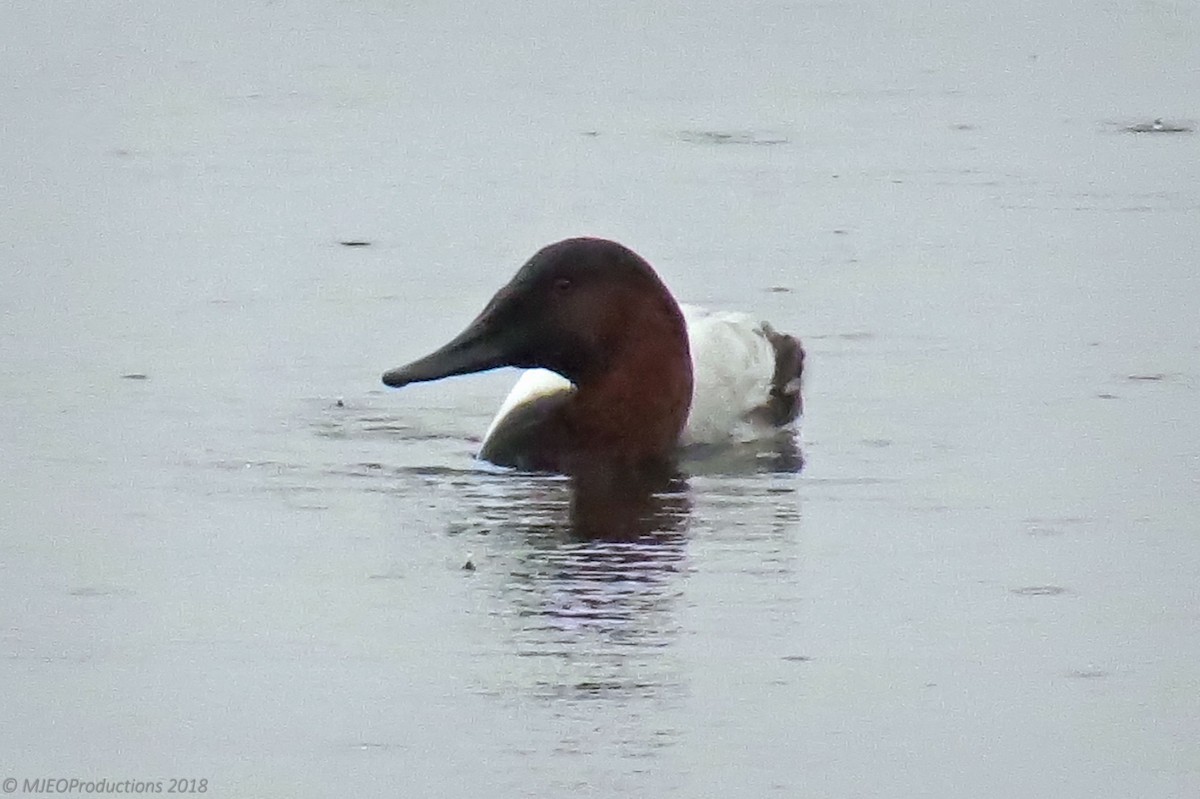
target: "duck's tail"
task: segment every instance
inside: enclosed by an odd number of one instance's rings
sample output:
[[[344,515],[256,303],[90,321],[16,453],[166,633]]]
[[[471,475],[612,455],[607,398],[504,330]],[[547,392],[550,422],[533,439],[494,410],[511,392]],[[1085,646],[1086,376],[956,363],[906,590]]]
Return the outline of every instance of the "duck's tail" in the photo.
[[[795,420],[803,411],[803,375],[805,359],[805,351],[800,340],[793,336],[779,333],[764,321],[761,326],[763,333],[774,349],[775,363],[767,402],[753,410],[758,421],[775,426],[784,426]]]

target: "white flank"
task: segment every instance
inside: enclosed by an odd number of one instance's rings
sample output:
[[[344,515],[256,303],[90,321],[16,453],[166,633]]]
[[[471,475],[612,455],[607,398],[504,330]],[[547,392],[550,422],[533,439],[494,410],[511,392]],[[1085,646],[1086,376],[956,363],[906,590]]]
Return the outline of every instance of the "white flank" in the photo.
[[[709,444],[751,440],[768,431],[757,428],[745,419],[746,413],[767,402],[775,364],[774,350],[764,333],[760,322],[744,313],[705,310],[697,306],[681,305],[687,324],[693,366],[694,386],[692,406],[681,440],[682,444]]]

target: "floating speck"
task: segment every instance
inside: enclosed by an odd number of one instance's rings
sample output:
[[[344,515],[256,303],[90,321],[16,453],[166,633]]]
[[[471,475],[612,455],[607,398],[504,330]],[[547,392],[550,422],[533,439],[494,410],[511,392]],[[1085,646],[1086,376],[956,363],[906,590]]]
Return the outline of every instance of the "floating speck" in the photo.
[[[789,287],[783,286],[772,286],[767,290],[771,293],[789,293],[793,290]]]
[[[121,379],[134,380],[148,380],[148,375],[144,373],[127,373],[121,375]]]
[[[1166,379],[1167,375],[1163,373],[1148,373],[1146,374],[1131,374],[1126,378],[1130,381],[1153,382],[1162,381]]]
[[[365,240],[342,240],[338,242],[341,246],[350,247],[363,247],[370,246],[372,242]]]
[[[788,144],[788,138],[752,131],[737,131],[727,132],[719,131],[691,130],[678,133],[680,139],[691,144],[714,145],[739,145],[768,146],[784,144]]]
[[[1038,586],[1030,586],[1012,589],[1011,593],[1021,596],[1060,596],[1069,593],[1069,589],[1063,587],[1051,585],[1042,585]]]
[[[122,596],[131,593],[126,589],[110,586],[82,586],[68,591],[69,595],[77,597],[103,597]]]
[[[1124,130],[1131,133],[1187,133],[1192,131],[1192,127],[1179,123],[1165,121],[1161,118],[1157,118],[1151,122],[1143,122],[1127,126]]]

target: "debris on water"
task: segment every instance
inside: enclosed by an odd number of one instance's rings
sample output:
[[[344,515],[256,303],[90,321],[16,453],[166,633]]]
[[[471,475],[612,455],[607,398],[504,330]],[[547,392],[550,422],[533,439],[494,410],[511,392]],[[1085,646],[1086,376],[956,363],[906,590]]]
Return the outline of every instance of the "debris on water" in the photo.
[[[476,570],[476,566],[473,561],[473,554],[468,554],[467,558],[461,568],[463,570],[472,572]]]
[[[1184,133],[1191,132],[1192,128],[1184,124],[1166,121],[1161,118],[1157,118],[1152,122],[1148,123],[1144,122],[1130,125],[1125,128],[1125,132],[1138,133]]]
[[[1063,587],[1051,585],[1038,585],[1012,589],[1011,593],[1022,596],[1060,596],[1070,593],[1069,589]]]
[[[363,247],[370,246],[372,242],[365,240],[340,240],[339,244],[346,247]]]
[[[789,293],[793,290],[789,287],[783,286],[772,286],[767,290],[771,293]]]
[[[1150,382],[1157,382],[1165,380],[1167,375],[1163,373],[1149,373],[1145,374],[1132,374],[1127,377],[1127,380],[1131,381]]]
[[[802,655],[785,655],[782,659],[788,662],[810,662],[814,659],[810,656]]]
[[[335,407],[340,408],[344,408],[345,406],[344,400],[341,398],[337,398],[335,403]]]
[[[122,379],[133,380],[147,380],[149,376],[145,373],[128,373],[120,375]]]
[[[739,145],[768,146],[786,144],[790,141],[786,137],[774,134],[752,131],[736,131],[684,130],[677,135],[682,141],[693,144],[716,145]]]
[[[97,597],[110,595],[112,591],[103,587],[87,586],[83,586],[69,591],[70,596],[87,597]]]

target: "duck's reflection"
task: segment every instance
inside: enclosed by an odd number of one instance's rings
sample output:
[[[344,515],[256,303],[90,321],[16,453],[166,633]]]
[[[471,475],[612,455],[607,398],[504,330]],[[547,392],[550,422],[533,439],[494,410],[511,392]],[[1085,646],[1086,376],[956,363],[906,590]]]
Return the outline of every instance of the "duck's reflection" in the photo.
[[[687,483],[678,477],[654,486],[613,485],[606,481],[530,477],[489,484],[487,493],[476,497],[481,535],[486,535],[498,602],[492,613],[507,620],[524,682],[537,694],[557,698],[591,699],[657,696],[676,691],[680,678],[669,650],[680,630],[674,607],[682,589],[691,498]]]
[[[506,627],[508,644],[515,657],[497,690],[562,700],[656,701],[681,694],[686,677],[674,650],[680,634],[679,607],[688,571],[688,547],[694,500],[690,481],[731,483],[732,499],[758,509],[762,501],[742,496],[748,485],[763,487],[800,470],[804,458],[792,435],[757,446],[686,453],[680,467],[692,477],[677,474],[630,477],[601,472],[567,478],[509,473],[481,475],[465,492],[473,512],[457,532],[475,537],[472,549],[482,555],[476,577],[492,595],[485,600],[490,613]],[[762,475],[780,475],[763,482]]]
[[[627,480],[599,473],[576,476],[570,480],[566,535],[572,540],[581,541],[637,542],[643,539],[660,540],[664,537],[679,536],[685,528],[691,506],[687,483],[681,476],[673,474]]]

